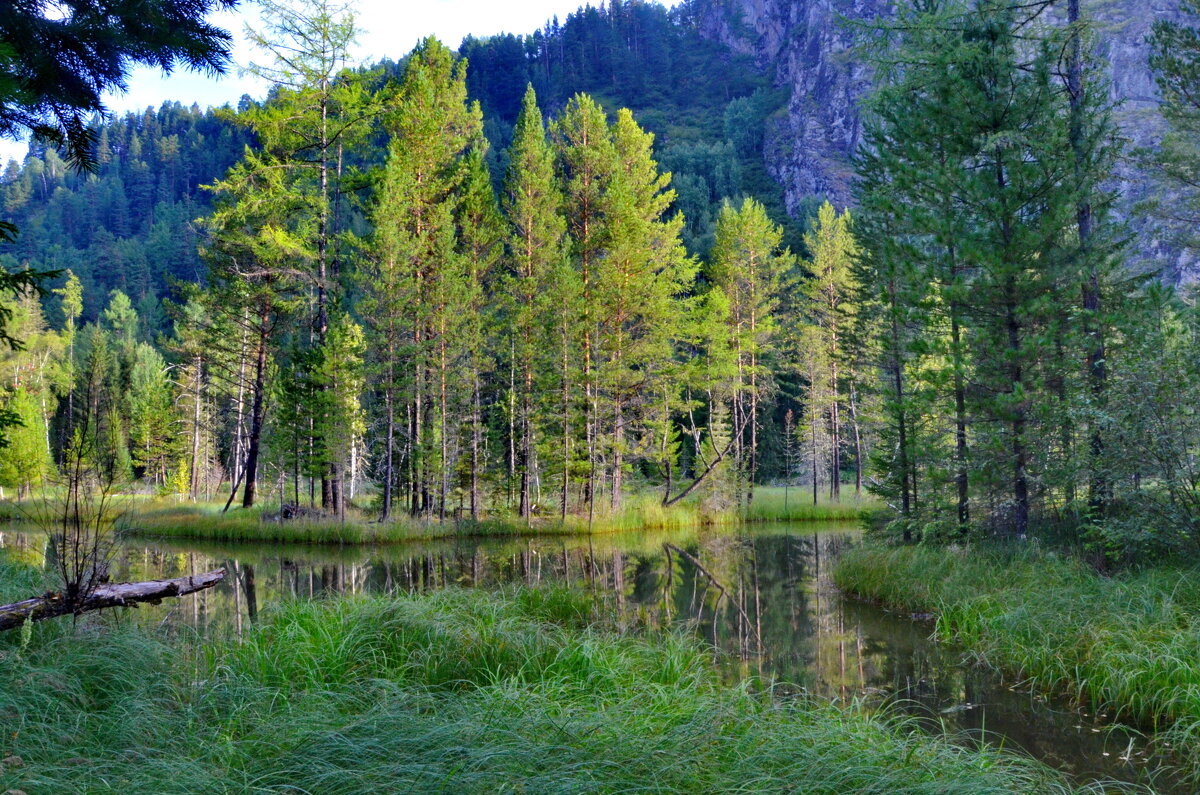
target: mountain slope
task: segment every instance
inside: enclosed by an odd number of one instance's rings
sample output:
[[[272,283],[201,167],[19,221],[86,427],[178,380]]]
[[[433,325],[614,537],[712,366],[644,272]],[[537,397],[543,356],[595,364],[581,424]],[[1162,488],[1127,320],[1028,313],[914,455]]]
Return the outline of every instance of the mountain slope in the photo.
[[[768,172],[783,185],[786,206],[793,213],[814,194],[826,194],[839,205],[850,201],[851,173],[848,161],[861,140],[857,102],[869,87],[869,70],[853,55],[854,24],[873,20],[888,12],[888,0],[693,0],[692,7],[703,35],[751,58],[771,72],[777,86],[791,92],[786,114],[768,128],[764,153]],[[1099,56],[1107,60],[1114,97],[1122,103],[1117,116],[1123,132],[1135,147],[1152,144],[1164,125],[1158,109],[1158,92],[1149,66],[1146,39],[1154,20],[1177,18],[1181,0],[1083,0],[1084,11],[1092,18]],[[1138,258],[1157,260],[1168,282],[1195,281],[1200,272],[1183,253],[1164,248],[1148,225],[1139,223]],[[1132,163],[1125,163],[1119,175],[1127,209],[1149,191],[1146,175]]]

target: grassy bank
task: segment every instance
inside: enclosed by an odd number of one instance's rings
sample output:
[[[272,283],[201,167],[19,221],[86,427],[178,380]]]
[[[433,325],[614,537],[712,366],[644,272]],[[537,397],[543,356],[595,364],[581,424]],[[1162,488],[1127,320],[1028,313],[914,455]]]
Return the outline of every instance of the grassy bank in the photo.
[[[590,599],[564,591],[516,591],[501,595],[452,590],[422,597],[382,597],[290,604],[265,616],[238,644],[233,638],[199,640],[110,621],[73,630],[69,621],[40,625],[28,636],[14,631],[0,637],[0,715],[5,719],[0,756],[19,755],[0,770],[0,791],[96,793],[397,792],[730,792],[734,791],[1027,793],[1070,792],[1070,787],[1042,765],[990,751],[966,750],[903,725],[809,700],[782,701],[717,684],[707,655],[687,636],[640,638],[594,624]],[[0,572],[2,589],[12,596],[6,572]]]
[[[430,521],[401,516],[383,523],[356,512],[344,520],[317,518],[305,518],[277,521],[264,517],[264,509],[221,511],[218,504],[158,503],[131,510],[121,523],[127,533],[165,538],[198,538],[223,541],[289,543],[348,544],[379,544],[458,537],[505,537],[598,534],[658,530],[673,530],[706,525],[729,525],[741,522],[794,521],[854,521],[871,502],[850,497],[837,504],[824,499],[815,505],[795,488],[787,496],[781,487],[759,488],[746,516],[733,511],[713,512],[704,510],[696,503],[683,503],[664,508],[658,495],[641,495],[629,498],[618,514],[599,513],[590,523],[586,516],[569,515],[565,522],[556,517],[536,517],[527,522],[517,517],[502,515],[477,521],[465,520]]]
[[[845,486],[845,493],[839,502],[832,502],[823,491],[814,504],[811,491],[800,487],[756,487],[749,510],[740,518],[744,521],[755,522],[806,522],[810,521],[827,522],[840,521],[853,522],[858,520],[864,511],[875,507],[878,503],[869,495],[854,496],[853,486]]]
[[[1110,714],[1156,730],[1194,772],[1200,775],[1200,571],[1175,568],[1159,568],[1127,572],[1112,578],[1100,576],[1078,560],[1028,549],[952,549],[919,547],[885,548],[867,547],[849,551],[837,562],[834,581],[845,590],[905,611],[936,613],[938,634],[963,644],[991,664],[1016,672],[1038,688],[1070,696]]]

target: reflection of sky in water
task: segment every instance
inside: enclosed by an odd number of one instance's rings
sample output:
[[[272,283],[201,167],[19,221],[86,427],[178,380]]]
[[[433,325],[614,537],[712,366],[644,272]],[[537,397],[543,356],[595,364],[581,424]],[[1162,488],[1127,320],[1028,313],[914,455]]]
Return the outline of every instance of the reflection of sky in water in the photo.
[[[206,631],[240,633],[259,611],[282,599],[372,592],[568,581],[590,588],[619,607],[629,623],[658,627],[686,623],[722,650],[721,667],[728,679],[755,676],[790,689],[801,687],[836,699],[886,703],[935,727],[1015,745],[1083,779],[1139,780],[1145,743],[1126,732],[1110,731],[1084,714],[1021,691],[1014,683],[966,662],[960,651],[929,641],[930,626],[839,595],[829,578],[833,560],[840,551],[857,542],[857,532],[843,526],[758,527],[741,533],[704,529],[563,539],[449,540],[381,547],[255,546],[130,540],[121,547],[113,566],[113,580],[133,580],[180,576],[225,566],[230,574],[219,587],[190,598],[136,611],[132,620],[182,622]],[[47,562],[45,538],[8,527],[0,540],[17,558],[36,565]]]

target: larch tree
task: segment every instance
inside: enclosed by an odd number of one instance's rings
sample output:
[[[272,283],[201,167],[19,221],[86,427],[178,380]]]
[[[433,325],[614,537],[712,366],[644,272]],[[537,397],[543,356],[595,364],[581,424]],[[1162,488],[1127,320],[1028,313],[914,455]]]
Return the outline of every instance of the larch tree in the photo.
[[[561,114],[549,126],[555,147],[568,227],[570,260],[579,280],[579,304],[582,311],[578,326],[580,363],[585,439],[587,453],[585,497],[591,522],[594,516],[599,458],[598,398],[596,381],[597,313],[597,271],[608,244],[609,232],[606,214],[606,193],[615,170],[616,155],[607,119],[603,109],[589,96],[580,93],[569,101]]]
[[[548,354],[554,350],[553,328],[546,321],[554,315],[552,283],[564,255],[563,249],[566,222],[560,213],[562,201],[554,170],[554,154],[549,145],[534,90],[531,84],[527,89],[515,127],[503,197],[503,209],[509,224],[508,247],[509,271],[504,285],[505,299],[509,307],[509,330],[514,342],[512,348],[520,374],[519,445],[519,515],[528,520],[532,510],[530,494],[539,421],[535,413],[541,398],[539,373],[553,369],[545,364]]]
[[[745,497],[747,508],[753,499],[753,487],[757,471],[760,426],[759,405],[769,392],[772,357],[777,353],[780,340],[776,321],[784,279],[796,261],[789,251],[781,248],[783,229],[771,221],[764,206],[754,199],[745,199],[738,208],[726,202],[717,219],[715,240],[706,274],[708,280],[724,293],[728,305],[731,346],[737,359],[737,382],[733,390],[731,411],[735,428],[744,428],[735,447],[737,468],[747,484]]]
[[[660,173],[653,157],[653,134],[642,130],[628,109],[621,109],[611,130],[616,166],[604,201],[609,231],[605,256],[600,260],[596,281],[598,316],[597,371],[599,388],[606,394],[610,426],[607,451],[609,456],[612,511],[620,508],[625,471],[629,461],[658,446],[656,438],[646,438],[646,420],[667,400],[660,424],[666,422],[676,400],[666,388],[675,381],[675,347],[683,333],[682,299],[691,291],[697,268],[695,260],[688,256],[680,239],[684,219],[678,213],[666,216],[675,198],[668,173]]]
[[[812,257],[802,263],[808,277],[803,286],[809,300],[809,320],[814,330],[812,338],[824,367],[822,388],[812,390],[814,395],[824,395],[823,411],[829,436],[828,463],[830,497],[835,501],[840,499],[842,432],[842,406],[848,403],[847,368],[849,341],[853,336],[857,313],[854,263],[859,252],[851,227],[851,219],[848,210],[839,215],[828,201],[820,207],[815,228],[805,236],[805,243]]]
[[[5,446],[0,447],[0,482],[17,490],[17,499],[26,499],[30,497],[34,488],[41,486],[53,468],[53,462],[47,442],[47,429],[45,419],[37,402],[24,385],[19,385],[8,394],[3,410],[13,414],[20,423],[8,433]]]
[[[486,142],[482,139],[473,146],[463,163],[464,175],[458,214],[461,254],[464,258],[465,308],[460,327],[461,347],[466,351],[469,372],[467,421],[469,437],[469,459],[467,481],[470,517],[478,521],[482,510],[481,481],[487,453],[483,408],[484,370],[493,363],[493,345],[499,322],[492,299],[497,279],[498,266],[504,251],[505,228],[486,162]]]
[[[250,106],[239,118],[255,133],[262,148],[248,151],[240,167],[249,172],[280,171],[276,185],[289,210],[286,224],[277,230],[293,270],[303,274],[312,296],[310,335],[314,346],[323,347],[328,330],[330,311],[338,296],[343,267],[342,243],[344,220],[341,209],[348,175],[345,165],[345,149],[367,130],[376,110],[363,86],[361,74],[347,70],[349,52],[357,33],[355,18],[348,5],[324,0],[268,0],[261,4],[263,30],[249,30],[251,42],[269,56],[269,63],[251,63],[246,71],[274,86],[269,99],[262,104]],[[335,511],[343,485],[332,471],[321,474],[321,507]]]
[[[407,374],[408,487],[411,513],[444,516],[451,465],[451,437],[458,431],[451,415],[451,392],[458,394],[459,363],[469,358],[465,343],[471,338],[463,319],[473,299],[467,275],[474,266],[467,262],[458,228],[461,189],[468,172],[462,165],[482,139],[482,120],[478,104],[466,101],[466,61],[456,61],[452,53],[436,39],[428,38],[411,55],[395,104],[385,114],[391,144],[375,211],[375,263],[394,271],[387,281],[394,291],[389,306],[406,309],[403,361]]]

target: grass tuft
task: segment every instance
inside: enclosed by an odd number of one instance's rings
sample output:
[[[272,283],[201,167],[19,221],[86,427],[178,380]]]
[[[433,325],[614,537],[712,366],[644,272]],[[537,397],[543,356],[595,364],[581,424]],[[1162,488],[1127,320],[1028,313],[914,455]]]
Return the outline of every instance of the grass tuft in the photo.
[[[1159,737],[1196,775],[1200,775],[1200,571],[1167,567],[1125,572],[1113,578],[1101,576],[1076,559],[1027,547],[963,548],[870,546],[849,550],[838,560],[833,579],[844,590],[904,611],[936,613],[938,634],[965,646],[993,665],[1015,671],[1038,689],[1067,695],[1109,714],[1161,732]]]
[[[590,523],[586,516],[570,515],[563,521],[556,517],[535,517],[529,521],[508,515],[493,516],[477,521],[452,519],[442,522],[400,516],[383,523],[355,514],[346,520],[311,518],[277,521],[264,517],[261,509],[221,511],[218,504],[161,503],[128,513],[122,520],[122,533],[159,538],[194,538],[238,542],[336,544],[340,545],[381,544],[460,537],[510,537],[603,534],[642,531],[670,531],[693,527],[759,522],[855,521],[875,503],[850,497],[837,504],[824,499],[815,506],[800,489],[790,489],[786,498],[782,487],[757,488],[749,511],[743,515],[733,511],[707,512],[695,501],[664,507],[660,495],[642,494],[629,497],[618,513],[599,512]]]
[[[302,792],[342,795],[403,791],[496,792],[608,792],[1009,793],[1075,792],[1062,778],[1039,763],[990,750],[961,747],[903,724],[809,698],[784,699],[718,683],[709,654],[686,634],[635,636],[595,620],[588,597],[568,591],[448,591],[419,596],[381,596],[286,604],[266,612],[242,641],[143,628],[127,621],[92,623],[46,622],[21,644],[12,632],[0,637],[0,714],[5,726],[0,751],[25,760],[0,772],[0,791],[197,793]],[[12,567],[0,562],[0,583]]]

